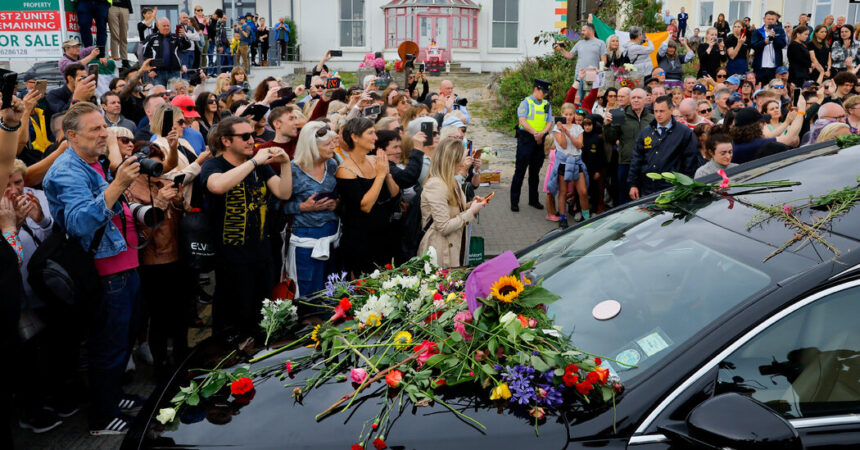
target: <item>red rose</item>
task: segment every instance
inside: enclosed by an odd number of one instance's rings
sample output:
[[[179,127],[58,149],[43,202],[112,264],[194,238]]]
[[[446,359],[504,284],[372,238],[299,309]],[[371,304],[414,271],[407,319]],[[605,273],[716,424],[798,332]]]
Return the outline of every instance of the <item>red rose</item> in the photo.
[[[351,450],[365,450],[363,445],[358,444],[354,444],[351,446]]]
[[[609,370],[606,368],[598,368],[593,371],[597,374],[598,380],[601,384],[605,384],[607,382],[609,375]]]
[[[428,359],[434,355],[439,353],[436,343],[425,339],[422,343],[414,348],[414,352],[420,352],[420,354],[417,358],[418,366],[420,368],[425,364]]]
[[[565,372],[565,373],[562,378],[565,385],[569,387],[573,385],[578,382],[578,376],[573,372]]]
[[[597,357],[593,360],[595,361],[595,365],[600,366],[602,362],[601,358]]]
[[[587,395],[593,388],[592,384],[586,381],[585,382],[577,383],[576,385],[576,389],[579,393],[583,395]]]
[[[596,372],[592,371],[586,375],[586,381],[589,383],[593,384],[598,382],[600,378],[600,377]]]
[[[242,377],[232,382],[230,387],[232,395],[242,395],[254,389],[253,381],[248,377]]]
[[[347,311],[351,309],[352,307],[351,303],[347,297],[343,297],[340,301],[338,305],[343,311]]]
[[[565,372],[577,372],[579,371],[579,367],[577,365],[573,364],[569,364],[565,369]]]
[[[373,442],[374,447],[378,450],[382,450],[386,448],[387,444],[381,439],[379,438],[375,438]]]
[[[392,269],[392,265],[389,263],[388,263],[384,265],[385,269],[390,270]]]
[[[444,379],[440,378],[439,378],[435,380],[435,384],[436,388],[441,387],[447,385],[447,383]]]
[[[428,324],[432,321],[437,319],[442,316],[442,311],[438,311],[431,314],[425,319],[425,323]]]
[[[356,281],[356,286],[360,287],[362,284],[362,279],[361,281],[360,279]]]

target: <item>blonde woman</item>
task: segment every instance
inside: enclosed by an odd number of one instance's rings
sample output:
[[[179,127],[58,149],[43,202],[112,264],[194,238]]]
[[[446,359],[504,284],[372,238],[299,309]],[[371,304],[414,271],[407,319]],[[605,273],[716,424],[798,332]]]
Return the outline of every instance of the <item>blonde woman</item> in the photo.
[[[466,232],[468,224],[474,220],[476,214],[487,205],[488,199],[477,197],[467,204],[465,196],[456,178],[457,171],[463,162],[465,150],[460,139],[445,139],[438,144],[431,162],[428,176],[424,183],[421,199],[422,226],[426,231],[419,245],[419,254],[423,254],[429,247],[434,247],[437,253],[438,266],[445,268],[464,266],[467,239]]]
[[[227,92],[227,91],[231,85],[229,77],[226,73],[220,75],[216,80],[216,85],[215,89],[213,93],[217,96]]]
[[[851,134],[851,131],[849,125],[839,122],[835,122],[825,126],[820,133],[816,140],[816,143],[827,142],[835,139],[840,136],[844,135]]]
[[[323,289],[326,277],[338,268],[332,265],[336,258],[331,258],[331,252],[338,247],[341,234],[339,219],[335,210],[339,202],[334,194],[337,186],[335,174],[339,165],[333,158],[334,150],[337,145],[337,135],[328,124],[318,121],[313,121],[306,124],[299,135],[292,165],[293,186],[292,195],[283,209],[286,214],[293,216],[292,232],[285,261],[287,275],[298,282],[297,296],[309,294]]]

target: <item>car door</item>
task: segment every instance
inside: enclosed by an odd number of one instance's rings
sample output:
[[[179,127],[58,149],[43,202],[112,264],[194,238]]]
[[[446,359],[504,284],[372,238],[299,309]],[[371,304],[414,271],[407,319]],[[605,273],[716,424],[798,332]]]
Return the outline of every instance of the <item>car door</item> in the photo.
[[[711,397],[732,392],[751,397],[789,421],[800,435],[804,449],[860,448],[860,323],[860,280],[854,280],[809,296],[777,312],[735,342],[696,372],[652,411],[629,442],[628,448],[639,450],[683,448],[655,430],[655,426],[661,426],[682,421],[689,411],[707,396]]]

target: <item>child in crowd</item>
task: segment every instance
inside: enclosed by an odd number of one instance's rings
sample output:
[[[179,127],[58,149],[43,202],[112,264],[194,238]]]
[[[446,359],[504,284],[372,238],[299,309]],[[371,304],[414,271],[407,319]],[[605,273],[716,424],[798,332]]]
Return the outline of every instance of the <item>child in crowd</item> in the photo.
[[[590,212],[583,207],[583,218],[587,219],[592,211],[599,212],[603,195],[603,180],[601,175],[607,165],[604,141],[600,122],[589,117],[583,119],[583,142],[581,159],[585,164],[588,174],[591,174],[590,182],[588,188],[591,210]]]

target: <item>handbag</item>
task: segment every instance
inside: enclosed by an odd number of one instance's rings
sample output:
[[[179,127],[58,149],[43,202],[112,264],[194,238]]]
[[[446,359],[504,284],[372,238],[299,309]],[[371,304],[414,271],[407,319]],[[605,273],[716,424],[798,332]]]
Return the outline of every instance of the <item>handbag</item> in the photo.
[[[215,251],[211,228],[206,214],[195,208],[181,218],[179,227],[180,249],[182,255],[191,269],[203,273],[208,272],[214,269]]]
[[[99,228],[96,232],[88,250],[84,250],[76,239],[71,237],[55,224],[52,233],[42,242],[30,231],[37,246],[28,264],[28,282],[38,296],[47,302],[70,305],[85,304],[88,300],[102,297],[102,284],[94,263],[94,256],[106,230],[106,226]],[[27,232],[30,228],[24,228]]]

